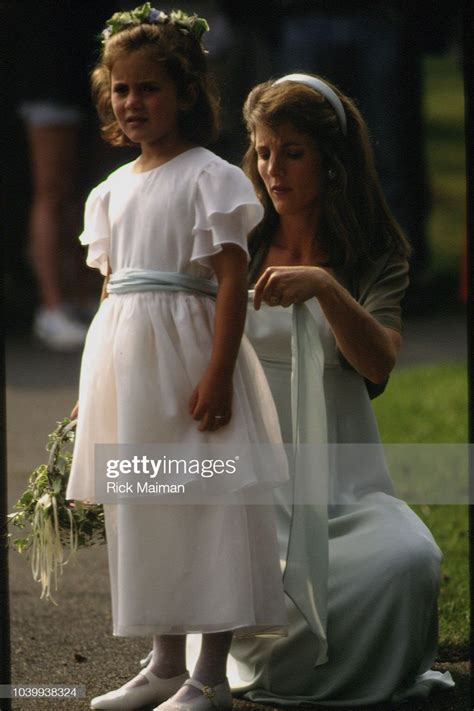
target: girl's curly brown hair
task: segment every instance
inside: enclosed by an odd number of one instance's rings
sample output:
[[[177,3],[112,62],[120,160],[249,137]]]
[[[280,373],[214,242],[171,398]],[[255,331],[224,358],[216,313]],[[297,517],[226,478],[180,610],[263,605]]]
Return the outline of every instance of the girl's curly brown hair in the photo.
[[[91,73],[92,94],[102,126],[101,130],[105,140],[115,146],[135,145],[126,136],[121,129],[113,113],[111,101],[111,70],[116,60],[136,51],[146,51],[150,59],[163,64],[174,83],[179,98],[189,99],[189,88],[194,85],[197,96],[189,110],[181,111],[178,118],[178,125],[182,137],[191,142],[200,145],[211,145],[217,138],[219,127],[219,101],[215,83],[208,71],[206,55],[199,41],[192,34],[185,34],[172,24],[162,24],[156,25],[143,23],[123,30],[111,36],[105,43],[98,63]]]

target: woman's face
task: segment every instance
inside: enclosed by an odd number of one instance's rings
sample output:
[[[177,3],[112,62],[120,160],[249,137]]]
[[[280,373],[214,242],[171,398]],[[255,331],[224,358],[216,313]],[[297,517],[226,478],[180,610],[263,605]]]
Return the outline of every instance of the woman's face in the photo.
[[[262,125],[256,127],[254,135],[258,170],[277,213],[282,216],[310,212],[319,206],[322,184],[321,154],[313,138],[308,134],[297,131],[289,121],[273,129]]]

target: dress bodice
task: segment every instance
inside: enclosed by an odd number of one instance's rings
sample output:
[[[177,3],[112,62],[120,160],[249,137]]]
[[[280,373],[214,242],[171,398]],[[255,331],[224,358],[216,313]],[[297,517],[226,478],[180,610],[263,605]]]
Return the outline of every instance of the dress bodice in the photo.
[[[262,302],[259,312],[253,309],[253,289],[249,293],[246,327],[246,335],[250,340],[261,361],[265,363],[275,363],[291,365],[291,342],[293,307],[269,306]],[[312,298],[307,304],[316,323],[324,354],[325,367],[339,366],[339,361],[337,353],[336,342],[333,334],[317,300]]]

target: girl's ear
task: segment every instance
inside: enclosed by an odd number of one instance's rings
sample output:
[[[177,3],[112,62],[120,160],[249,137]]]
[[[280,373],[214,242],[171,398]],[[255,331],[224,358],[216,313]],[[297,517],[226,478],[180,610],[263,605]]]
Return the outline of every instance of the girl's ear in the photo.
[[[181,99],[179,103],[179,108],[184,111],[191,109],[194,105],[198,97],[198,88],[197,84],[193,82],[188,85],[187,88],[186,96]]]

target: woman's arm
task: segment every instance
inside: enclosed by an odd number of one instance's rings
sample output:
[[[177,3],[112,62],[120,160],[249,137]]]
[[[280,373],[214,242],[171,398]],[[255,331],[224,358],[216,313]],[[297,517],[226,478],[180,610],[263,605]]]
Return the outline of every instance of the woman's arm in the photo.
[[[395,364],[401,342],[400,334],[393,329],[385,327],[366,311],[332,275],[329,271],[321,267],[305,266],[292,266],[288,267],[268,267],[258,281],[255,288],[255,308],[258,309],[262,300],[272,305],[272,298],[276,299],[277,304],[284,306],[305,301],[313,296],[317,298],[333,332],[339,349],[349,363],[364,377],[374,383],[381,383],[386,380]]]
[[[233,373],[245,324],[247,300],[247,255],[238,245],[224,244],[221,252],[211,257],[211,262],[218,281],[213,343],[212,351],[208,367],[203,377],[191,396],[190,405],[190,414],[197,420],[202,420],[198,430],[215,430],[229,422],[231,417],[232,389]]]

